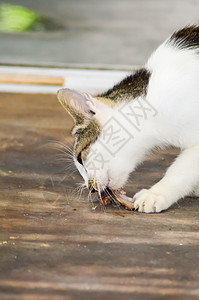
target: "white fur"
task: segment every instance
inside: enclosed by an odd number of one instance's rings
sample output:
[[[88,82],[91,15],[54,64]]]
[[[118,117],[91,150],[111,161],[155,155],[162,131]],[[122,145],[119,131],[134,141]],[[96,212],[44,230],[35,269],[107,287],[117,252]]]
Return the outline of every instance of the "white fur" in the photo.
[[[147,100],[157,111],[156,115],[148,115],[146,119],[143,118],[140,125],[139,131],[129,124],[127,118],[120,113],[120,107],[108,108],[96,110],[95,118],[102,124],[102,132],[100,138],[92,145],[91,150],[100,152],[103,158],[107,161],[101,169],[97,170],[89,170],[89,160],[85,163],[86,173],[84,171],[84,178],[86,182],[93,177],[97,178],[102,190],[106,185],[113,189],[118,189],[124,185],[129,175],[144,158],[146,153],[155,146],[173,145],[181,148],[182,152],[173,164],[168,169],[163,179],[149,189],[140,191],[134,196],[135,200],[134,206],[141,212],[151,213],[152,212],[160,212],[168,208],[179,199],[187,195],[195,189],[198,196],[199,194],[199,151],[199,55],[193,50],[180,50],[164,42],[154,53],[145,66],[152,74],[150,79],[146,98],[136,99],[134,103]],[[113,116],[119,123],[133,134],[133,138],[113,156],[103,147],[103,129],[105,125]]]

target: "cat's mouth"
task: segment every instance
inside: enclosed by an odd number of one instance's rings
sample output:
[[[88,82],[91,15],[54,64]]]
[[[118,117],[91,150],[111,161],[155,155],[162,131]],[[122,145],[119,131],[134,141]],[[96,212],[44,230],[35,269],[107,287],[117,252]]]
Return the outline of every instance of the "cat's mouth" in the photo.
[[[96,179],[94,178],[90,180],[88,180],[88,188],[91,193],[94,193],[98,191],[99,187]]]
[[[121,205],[125,207],[129,210],[133,210],[134,208],[134,204],[133,206],[134,200],[134,199],[127,196],[126,197],[126,193],[123,188],[117,189],[118,190],[113,190],[108,187],[106,187],[103,191],[98,193],[99,201],[101,205],[106,205],[104,206],[111,205]],[[93,180],[89,180],[88,185],[88,187],[91,193],[99,192],[98,191],[98,187],[97,182],[96,182]]]

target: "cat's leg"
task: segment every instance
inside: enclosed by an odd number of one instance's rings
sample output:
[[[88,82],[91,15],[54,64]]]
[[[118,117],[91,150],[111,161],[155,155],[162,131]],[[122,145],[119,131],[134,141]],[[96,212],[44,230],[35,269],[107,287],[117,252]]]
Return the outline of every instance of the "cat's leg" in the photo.
[[[139,210],[137,211],[149,213],[154,212],[161,212],[169,207],[178,200],[183,197],[187,195],[194,190],[194,187],[198,185],[199,177],[199,144],[191,148],[186,149],[179,155],[175,161],[168,169],[164,177],[157,183],[148,190],[144,189],[137,193],[134,197],[134,207]]]

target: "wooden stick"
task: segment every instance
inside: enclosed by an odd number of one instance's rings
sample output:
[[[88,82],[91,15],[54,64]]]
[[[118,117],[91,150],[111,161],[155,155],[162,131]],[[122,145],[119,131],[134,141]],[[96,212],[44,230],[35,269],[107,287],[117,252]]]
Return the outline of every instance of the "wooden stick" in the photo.
[[[5,74],[1,73],[0,76],[0,83],[19,84],[23,84],[42,85],[52,85],[63,86],[64,84],[64,77],[45,75],[40,75],[12,74]]]

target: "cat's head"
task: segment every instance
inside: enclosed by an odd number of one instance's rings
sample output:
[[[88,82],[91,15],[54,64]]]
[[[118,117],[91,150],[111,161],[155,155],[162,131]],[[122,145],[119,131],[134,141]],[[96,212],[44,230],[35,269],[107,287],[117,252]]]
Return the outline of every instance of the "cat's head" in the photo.
[[[129,149],[124,145],[118,150],[114,147],[118,144],[118,137],[120,141],[123,139],[123,134],[118,121],[119,116],[118,111],[118,103],[117,103],[110,99],[98,97],[94,97],[88,94],[73,90],[67,89],[62,89],[58,91],[58,99],[62,105],[72,117],[74,121],[74,125],[72,131],[75,140],[73,152],[75,165],[84,179],[88,188],[89,186],[89,181],[96,190],[102,190],[108,187],[111,189],[118,189],[123,186],[126,181],[131,170],[128,157],[130,156]]]

